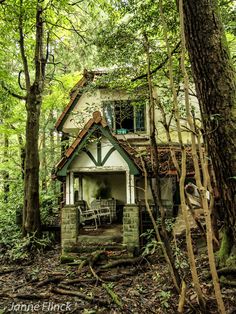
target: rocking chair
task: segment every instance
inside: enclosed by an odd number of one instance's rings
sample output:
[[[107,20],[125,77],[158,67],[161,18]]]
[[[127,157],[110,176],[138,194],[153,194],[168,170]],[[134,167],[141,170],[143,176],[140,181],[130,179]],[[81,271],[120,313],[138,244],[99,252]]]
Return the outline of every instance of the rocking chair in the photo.
[[[96,212],[93,210],[88,208],[87,204],[86,202],[86,206],[78,206],[78,208],[80,216],[80,221],[82,224],[86,222],[87,221],[94,221],[95,230],[96,228],[97,230],[98,222],[98,218]]]
[[[112,216],[110,208],[107,206],[105,206],[101,207],[96,200],[95,200],[91,202],[91,210],[92,210],[96,213],[98,220],[100,226],[101,224],[101,220],[104,218],[110,222],[107,223],[111,224],[112,222]]]

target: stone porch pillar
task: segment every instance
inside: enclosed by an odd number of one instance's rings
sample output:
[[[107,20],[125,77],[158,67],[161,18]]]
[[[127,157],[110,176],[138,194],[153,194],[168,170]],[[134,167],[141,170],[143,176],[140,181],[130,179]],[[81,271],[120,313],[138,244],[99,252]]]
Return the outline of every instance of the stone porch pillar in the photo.
[[[77,243],[78,233],[79,218],[78,217],[78,210],[76,206],[72,205],[66,205],[62,208],[61,215],[61,241],[62,251],[76,244]]]
[[[128,204],[124,206],[123,211],[123,244],[126,245],[129,250],[139,249],[139,208],[137,205],[133,204]]]

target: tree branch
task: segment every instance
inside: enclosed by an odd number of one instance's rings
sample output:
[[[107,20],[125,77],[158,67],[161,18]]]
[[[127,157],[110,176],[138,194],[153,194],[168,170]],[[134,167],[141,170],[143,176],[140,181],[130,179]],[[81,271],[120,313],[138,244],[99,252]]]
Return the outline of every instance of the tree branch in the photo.
[[[156,72],[162,68],[167,62],[169,59],[168,55],[156,68],[151,71],[150,70],[150,74],[152,74]],[[140,79],[145,78],[147,78],[148,74],[146,73],[144,74],[143,74],[135,78],[131,79],[132,83],[133,82]],[[178,42],[178,43],[174,49],[172,50],[171,55],[173,55],[178,49],[180,45],[180,42]]]
[[[42,89],[42,81],[43,75],[45,71],[45,63],[43,59],[43,23],[42,16],[43,10],[39,0],[37,2],[36,22],[36,37],[35,56],[35,83],[37,83]]]
[[[12,96],[18,99],[22,100],[26,100],[26,96],[19,95],[13,92],[8,88],[1,82],[1,84],[2,88],[6,91]]]
[[[69,3],[69,5],[73,6],[83,2],[85,0],[79,0],[81,1],[77,1],[73,3]],[[2,0],[4,1],[6,0]]]
[[[23,65],[25,77],[26,87],[27,92],[31,91],[30,90],[30,78],[28,64],[27,58],[25,52],[24,36],[23,29],[23,19],[22,4],[22,0],[20,0],[20,11],[18,29],[19,27],[19,32],[20,40],[19,38],[20,49]]]
[[[22,90],[26,90],[26,88],[24,88],[21,84],[21,74],[25,72],[22,70],[21,70],[18,75],[18,84]]]
[[[47,23],[53,26],[66,30],[75,32],[84,42],[85,44],[86,42],[86,41],[83,35],[81,35],[81,34],[73,25],[71,21],[67,18],[67,19],[70,23],[72,28],[65,27],[61,25],[59,25],[56,23],[54,23],[47,21]]]

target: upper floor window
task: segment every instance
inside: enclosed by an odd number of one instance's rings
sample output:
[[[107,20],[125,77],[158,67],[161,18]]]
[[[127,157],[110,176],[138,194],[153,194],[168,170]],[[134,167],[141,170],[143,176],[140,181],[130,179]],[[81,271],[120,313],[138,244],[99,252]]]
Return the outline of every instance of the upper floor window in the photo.
[[[118,100],[116,101],[103,101],[103,107],[104,115],[110,128],[117,134],[138,133],[146,131],[146,124],[145,101],[141,100],[142,101],[126,100]]]

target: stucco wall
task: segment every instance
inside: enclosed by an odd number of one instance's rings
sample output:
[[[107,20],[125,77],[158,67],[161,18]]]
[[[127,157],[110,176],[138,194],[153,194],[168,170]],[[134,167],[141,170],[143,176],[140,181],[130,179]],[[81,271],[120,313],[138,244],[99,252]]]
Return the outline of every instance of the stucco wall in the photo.
[[[161,196],[163,203],[169,206],[172,206],[173,204],[173,184],[172,178],[161,178]],[[144,200],[145,199],[144,190],[144,178],[140,178],[136,180],[137,190],[137,195],[140,200]],[[152,198],[152,194],[149,184],[148,186],[148,190],[147,195],[149,200],[153,199]]]
[[[79,155],[73,160],[69,167],[69,170],[76,171],[83,171],[87,168],[91,168],[91,171],[105,171],[114,170],[112,171],[119,170],[124,170],[122,171],[128,170],[128,165],[118,151],[113,151],[109,157],[106,161],[104,165],[100,167],[96,167],[96,166],[86,153],[81,151]],[[106,155],[113,146],[112,145],[107,139],[103,138],[101,142],[101,154],[102,160],[104,159]],[[93,142],[87,145],[86,144],[86,149],[92,154],[97,162],[98,158],[97,153],[98,155],[97,146],[97,142]],[[108,168],[113,168],[111,169]]]
[[[137,97],[137,95],[133,95],[126,93],[122,91],[109,90],[105,89],[97,89],[99,90],[94,90],[84,93],[80,98],[72,112],[69,115],[63,126],[63,131],[67,133],[72,133],[77,135],[79,131],[83,128],[86,122],[91,118],[94,111],[99,110],[103,115],[102,103],[103,101],[114,100],[118,100],[133,99]],[[157,106],[155,109],[155,120],[158,131],[158,142],[163,143],[167,142],[166,132],[161,122],[163,119],[160,111]],[[170,125],[171,138],[173,142],[178,142],[178,137],[174,118],[172,118]],[[193,96],[190,96],[190,100],[191,106],[195,108],[196,117],[200,118],[200,113],[197,98]],[[183,137],[184,142],[190,142],[190,134],[187,130],[183,128],[181,133]],[[146,134],[149,134],[148,102],[147,100],[146,111]],[[184,102],[183,95],[179,96],[180,107],[180,111],[183,115]],[[186,119],[181,119],[181,125],[186,125]],[[126,134],[128,135],[122,136],[122,138],[130,138],[131,134]],[[172,100],[169,100],[169,106],[171,106]],[[165,101],[164,96],[160,95],[160,97],[163,97],[163,101]],[[167,119],[169,121],[170,114]]]

